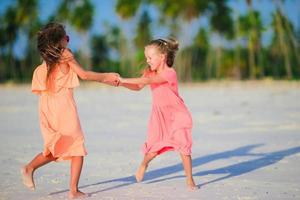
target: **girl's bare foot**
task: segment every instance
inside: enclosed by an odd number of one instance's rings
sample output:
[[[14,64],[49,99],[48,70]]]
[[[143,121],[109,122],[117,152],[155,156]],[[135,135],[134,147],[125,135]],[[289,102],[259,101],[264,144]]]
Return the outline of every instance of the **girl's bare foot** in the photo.
[[[29,169],[28,167],[24,166],[21,168],[21,172],[22,180],[24,185],[31,190],[35,190],[35,186],[33,178],[33,169]]]
[[[77,191],[73,191],[75,192],[71,191],[69,193],[69,199],[78,199],[88,197],[88,195],[78,190]]]
[[[200,188],[195,184],[193,179],[187,181],[187,185],[189,190],[196,190]]]
[[[147,166],[145,165],[140,165],[140,166],[135,175],[136,180],[137,182],[141,182],[143,180],[145,172],[147,168]]]

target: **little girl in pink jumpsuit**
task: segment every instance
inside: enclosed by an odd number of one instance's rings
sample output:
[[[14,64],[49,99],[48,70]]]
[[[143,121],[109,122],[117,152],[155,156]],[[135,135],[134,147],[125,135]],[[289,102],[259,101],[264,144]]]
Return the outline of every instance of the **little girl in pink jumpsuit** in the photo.
[[[174,62],[175,54],[178,49],[178,41],[171,39],[166,40],[161,39],[153,40],[145,47],[145,55],[149,67],[145,71],[141,78],[120,78],[120,85],[132,90],[141,90],[145,85],[149,84],[152,92],[152,109],[148,127],[147,139],[143,146],[144,158],[139,168],[136,173],[136,179],[138,183],[143,180],[144,174],[150,161],[158,155],[170,150],[175,150],[179,152],[181,156],[187,180],[188,189],[197,189],[192,176],[192,166],[191,155],[192,139],[191,135],[192,125],[192,118],[188,110],[178,92],[178,84],[176,72],[172,67]]]

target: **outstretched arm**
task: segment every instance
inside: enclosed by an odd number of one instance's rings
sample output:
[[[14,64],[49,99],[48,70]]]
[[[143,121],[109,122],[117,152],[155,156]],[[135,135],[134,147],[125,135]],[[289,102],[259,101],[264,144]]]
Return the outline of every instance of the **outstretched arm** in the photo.
[[[65,58],[69,66],[80,78],[84,80],[95,81],[106,83],[111,85],[115,85],[118,83],[119,79],[119,74],[117,73],[101,73],[90,71],[83,69],[79,63],[74,59],[73,55],[69,49],[65,49],[65,50],[63,53],[63,58]]]
[[[145,85],[143,84],[138,84],[124,83],[120,82],[119,85],[120,86],[122,86],[131,90],[138,91],[142,89],[142,87],[143,89]]]
[[[75,59],[73,59],[69,61],[68,64],[75,72],[81,79],[86,80],[102,82],[107,83],[105,82],[118,81],[119,75],[116,73],[102,73],[90,71],[84,70]]]
[[[120,83],[123,84],[132,84],[141,85],[145,85],[153,83],[163,83],[168,81],[160,75],[159,74],[151,77],[130,78],[120,78]]]

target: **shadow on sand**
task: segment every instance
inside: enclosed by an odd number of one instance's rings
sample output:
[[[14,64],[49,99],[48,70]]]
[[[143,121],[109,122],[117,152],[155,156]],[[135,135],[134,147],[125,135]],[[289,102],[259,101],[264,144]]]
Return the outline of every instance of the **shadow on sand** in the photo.
[[[232,150],[216,153],[201,157],[193,158],[193,168],[211,162],[222,159],[228,159],[234,157],[252,156],[256,158],[250,160],[223,167],[217,169],[197,172],[192,175],[194,176],[203,176],[211,174],[224,174],[224,176],[198,185],[199,187],[226,179],[244,174],[273,164],[281,160],[286,157],[300,152],[300,146],[278,151],[267,153],[250,153],[255,148],[262,146],[264,144],[255,144],[253,145],[249,145],[237,148]],[[146,183],[149,184],[164,181],[172,179],[181,178],[185,177],[181,175],[171,177],[154,180],[154,179],[165,176],[173,174],[178,172],[183,171],[182,165],[183,164],[179,163],[177,164],[150,171],[145,174],[144,181],[150,181]],[[130,185],[136,183],[134,175],[120,178],[108,180],[80,186],[81,189],[87,187],[116,182],[121,184],[99,190],[89,193],[91,195],[102,192]],[[69,190],[64,190],[51,193],[48,195],[53,195],[61,193],[68,191]]]

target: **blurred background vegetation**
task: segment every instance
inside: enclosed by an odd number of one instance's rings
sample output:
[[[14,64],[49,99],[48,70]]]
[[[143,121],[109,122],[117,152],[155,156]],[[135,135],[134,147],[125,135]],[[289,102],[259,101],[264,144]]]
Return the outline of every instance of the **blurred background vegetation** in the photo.
[[[57,7],[47,18],[42,20],[39,8],[40,0],[15,0],[0,13],[0,82],[27,82],[31,80],[33,70],[42,61],[36,49],[36,33],[44,25],[50,21],[56,21],[62,23],[80,35],[80,42],[83,48],[72,49],[77,59],[85,69],[103,72],[114,71],[128,77],[137,76],[145,65],[143,52],[145,44],[153,38],[153,22],[169,30],[167,35],[161,37],[172,36],[178,38],[181,43],[182,33],[191,31],[182,24],[191,24],[200,19],[204,18],[208,21],[207,25],[200,26],[190,44],[182,45],[177,55],[175,66],[180,80],[189,82],[216,79],[235,79],[239,80],[271,78],[276,79],[300,79],[300,57],[299,52],[300,28],[286,16],[289,11],[282,8],[286,1],[280,0],[271,0],[267,2],[275,8],[271,14],[271,22],[267,24],[263,23],[262,13],[255,9],[251,0],[241,0],[247,8],[247,12],[240,12],[231,8],[226,0],[114,0],[114,13],[125,22],[133,18],[137,19],[134,31],[130,29],[132,37],[127,37],[122,27],[104,22],[105,32],[96,34],[91,31],[96,14],[95,6],[95,2],[101,4],[104,0],[95,1],[85,0],[60,0]],[[25,49],[22,56],[16,56],[16,44],[20,43],[20,36],[25,42]],[[267,31],[271,32],[268,44],[263,44],[263,34]],[[154,18],[150,15],[153,10],[158,13],[158,17]],[[294,0],[295,6],[299,6],[299,0]]]

